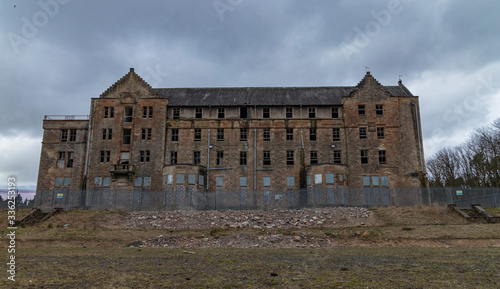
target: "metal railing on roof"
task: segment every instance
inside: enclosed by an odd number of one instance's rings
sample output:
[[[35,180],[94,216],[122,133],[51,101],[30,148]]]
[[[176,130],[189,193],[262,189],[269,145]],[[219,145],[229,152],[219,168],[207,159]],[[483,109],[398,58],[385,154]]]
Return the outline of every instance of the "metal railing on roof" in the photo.
[[[44,120],[89,120],[89,115],[45,115]]]

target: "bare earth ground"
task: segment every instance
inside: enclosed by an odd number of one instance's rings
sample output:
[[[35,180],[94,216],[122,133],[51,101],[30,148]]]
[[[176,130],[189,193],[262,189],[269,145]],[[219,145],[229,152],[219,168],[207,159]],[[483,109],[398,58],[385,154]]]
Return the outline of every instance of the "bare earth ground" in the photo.
[[[6,265],[0,276],[0,288],[273,288],[500,288],[500,224],[469,223],[441,206],[422,207],[378,208],[369,210],[362,208],[324,208],[297,210],[201,212],[185,211],[164,212],[70,211],[55,216],[44,222],[18,229],[16,233],[16,282],[7,280]],[[6,230],[2,226],[2,260],[8,260]],[[0,211],[0,218],[6,220],[6,211]],[[500,209],[489,211],[500,216]],[[28,212],[17,212],[18,218]]]

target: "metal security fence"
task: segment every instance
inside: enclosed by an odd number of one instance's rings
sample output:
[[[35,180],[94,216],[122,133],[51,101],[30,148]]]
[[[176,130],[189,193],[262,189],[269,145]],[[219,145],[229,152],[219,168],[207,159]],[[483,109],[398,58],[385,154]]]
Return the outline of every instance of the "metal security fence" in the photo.
[[[177,187],[170,187],[163,191],[131,190],[112,190],[108,189],[79,191],[62,190],[44,191],[38,191],[35,197],[35,207],[47,210],[60,207],[66,210],[82,208],[100,210],[104,209],[115,210],[119,209],[132,211],[137,210],[155,211],[172,210],[245,210],[294,209],[310,207],[360,206],[368,207],[385,206],[406,206],[419,205],[425,203],[424,199],[428,192],[420,188],[395,188],[383,187],[347,188],[341,187],[336,189],[332,187],[323,188],[313,186],[299,190],[291,189],[284,191],[250,191],[242,188],[238,191],[227,191],[217,188],[215,192],[198,192],[189,187],[179,186]]]
[[[442,187],[437,188],[430,188],[428,195],[432,203],[436,203],[442,205],[455,204],[460,208],[469,208],[473,204],[479,204],[483,207],[489,208],[494,207],[500,207],[500,188],[462,188]]]

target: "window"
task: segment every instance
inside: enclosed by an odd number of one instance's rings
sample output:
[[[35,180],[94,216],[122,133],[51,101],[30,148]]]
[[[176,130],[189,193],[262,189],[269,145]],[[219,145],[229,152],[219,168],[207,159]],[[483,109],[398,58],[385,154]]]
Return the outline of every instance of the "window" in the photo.
[[[72,168],[73,166],[73,152],[67,152],[67,156],[66,165],[67,168]]]
[[[294,187],[295,185],[295,177],[288,176],[287,179],[287,187]]]
[[[177,151],[171,151],[170,158],[170,164],[177,164]]]
[[[362,139],[366,139],[367,137],[367,128],[365,127],[360,127],[359,130],[359,138]]]
[[[368,151],[366,150],[361,150],[360,152],[361,160],[361,164],[368,164]]]
[[[129,162],[130,156],[130,152],[121,151],[123,152],[120,153],[120,164],[128,164]]]
[[[386,164],[386,151],[384,150],[379,150],[379,163],[382,164]]]
[[[339,118],[339,112],[338,107],[332,107],[331,111],[332,113],[332,118]]]
[[[287,156],[286,161],[287,165],[294,165],[294,151],[287,151],[286,154]]]
[[[334,174],[332,173],[326,173],[325,176],[325,182],[328,184],[333,184],[334,182]]]
[[[247,185],[247,177],[240,177],[239,180],[240,187],[246,187]]]
[[[195,118],[200,119],[202,118],[203,114],[203,109],[201,108],[196,108],[195,111]]]
[[[141,136],[142,140],[151,140],[152,130],[151,128],[142,128]]]
[[[224,153],[223,151],[217,151],[216,158],[216,166],[221,166],[223,165],[223,161]]]
[[[286,140],[289,141],[293,141],[293,129],[286,129]]]
[[[314,177],[314,183],[317,184],[322,184],[322,174],[315,174]]]
[[[198,151],[194,151],[193,154],[193,164],[198,165],[201,163],[201,153]]]
[[[310,151],[310,164],[317,164],[318,162],[318,158],[317,151]]]
[[[133,107],[125,107],[124,110],[125,110],[124,117],[124,122],[132,122],[133,116]]]
[[[333,141],[340,141],[340,128],[333,128]]]
[[[247,141],[247,139],[248,129],[240,129],[240,141]]]
[[[180,117],[180,108],[173,108],[173,119],[179,119]]]
[[[110,140],[112,139],[112,129],[110,128],[108,129],[102,129],[102,139],[105,140],[107,139]]]
[[[379,116],[383,116],[383,105],[376,105],[376,115]]]
[[[365,116],[365,105],[358,105],[358,115],[361,116]]]
[[[263,118],[270,118],[270,108],[266,107],[264,107],[263,110]]]
[[[223,176],[217,176],[216,179],[216,187],[223,187]]]
[[[271,177],[270,177],[266,176],[268,177],[263,177],[263,186],[266,187],[270,187],[271,185]]]
[[[104,109],[104,118],[114,118],[114,107],[110,106],[112,107],[105,106]]]
[[[140,162],[149,162],[150,160],[150,151],[148,150],[144,151],[140,151]]]
[[[77,131],[76,129],[71,129],[70,132],[69,140],[70,142],[74,142],[76,141],[76,137]]]
[[[316,128],[310,128],[310,141],[316,141],[317,139]]]
[[[217,129],[217,141],[224,141],[224,129]]]
[[[67,142],[68,138],[68,129],[62,129],[61,132],[61,139],[60,137],[61,142]]]
[[[334,153],[334,163],[339,164],[341,163],[341,151],[339,150],[335,150]]]
[[[310,107],[309,110],[309,118],[316,118],[316,111],[314,107]]]
[[[131,144],[131,129],[123,129],[123,144]]]
[[[247,152],[245,151],[240,151],[240,166],[246,166],[247,164]]]
[[[286,107],[286,118],[293,118],[293,108],[291,107]]]
[[[100,161],[101,163],[106,162],[110,162],[110,151],[100,151]]]
[[[223,108],[218,108],[218,118],[222,119],[225,118],[225,109]]]
[[[263,128],[263,140],[266,141],[270,141],[271,139],[270,133],[270,129],[269,128],[265,128],[264,130]]]
[[[67,153],[63,152],[59,152],[58,156],[57,167],[60,168],[64,168],[65,160],[65,154]]]
[[[179,137],[179,130],[177,129],[172,129],[171,132],[172,132],[171,137],[171,141],[176,142],[178,141]]]
[[[194,141],[201,141],[201,129],[194,129]]]
[[[248,116],[248,109],[245,105],[245,107],[240,107],[240,118],[247,118]]]
[[[380,139],[384,139],[385,137],[384,128],[382,127],[378,127],[377,130],[377,138]]]
[[[143,118],[152,118],[153,112],[153,108],[152,106],[146,107],[148,106],[143,106]]]
[[[264,166],[271,165],[271,160],[270,151],[264,151],[263,154],[263,164]]]

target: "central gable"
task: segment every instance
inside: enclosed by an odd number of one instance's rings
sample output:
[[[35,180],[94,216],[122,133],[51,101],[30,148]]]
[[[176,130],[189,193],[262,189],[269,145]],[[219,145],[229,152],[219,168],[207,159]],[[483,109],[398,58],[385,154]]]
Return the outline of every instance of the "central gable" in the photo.
[[[129,72],[100,95],[100,98],[117,98],[122,100],[122,102],[129,103],[135,103],[137,98],[155,98],[159,97],[156,91],[145,81],[141,77],[135,73],[134,68],[131,68]]]
[[[385,87],[378,82],[368,71],[363,79],[359,82],[355,89],[350,93],[349,97],[363,102],[381,101],[390,100],[392,94],[388,92]]]

